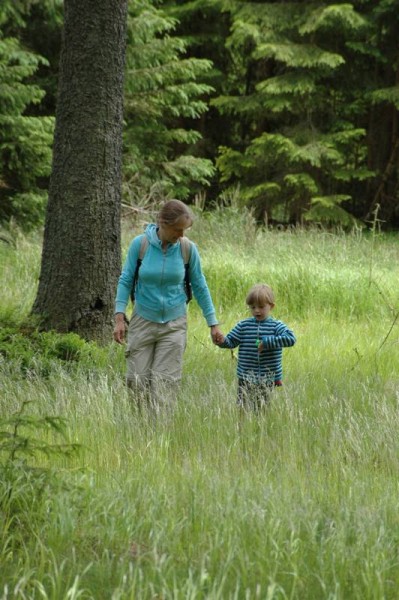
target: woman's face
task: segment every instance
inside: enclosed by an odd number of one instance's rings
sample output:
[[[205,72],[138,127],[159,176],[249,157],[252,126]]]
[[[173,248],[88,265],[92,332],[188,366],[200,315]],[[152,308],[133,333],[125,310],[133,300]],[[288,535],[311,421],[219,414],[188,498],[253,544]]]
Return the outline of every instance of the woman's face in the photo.
[[[188,217],[182,216],[179,220],[172,224],[166,224],[160,221],[158,234],[161,241],[171,243],[176,243],[180,237],[183,237],[185,230],[191,226],[191,221]]]

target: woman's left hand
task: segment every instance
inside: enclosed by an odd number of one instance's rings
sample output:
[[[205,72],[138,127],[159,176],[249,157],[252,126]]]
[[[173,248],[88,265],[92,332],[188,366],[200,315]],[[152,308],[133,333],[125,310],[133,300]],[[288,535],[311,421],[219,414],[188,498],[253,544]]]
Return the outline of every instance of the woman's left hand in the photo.
[[[211,336],[213,344],[218,344],[223,342],[224,337],[218,325],[215,325],[210,327]]]

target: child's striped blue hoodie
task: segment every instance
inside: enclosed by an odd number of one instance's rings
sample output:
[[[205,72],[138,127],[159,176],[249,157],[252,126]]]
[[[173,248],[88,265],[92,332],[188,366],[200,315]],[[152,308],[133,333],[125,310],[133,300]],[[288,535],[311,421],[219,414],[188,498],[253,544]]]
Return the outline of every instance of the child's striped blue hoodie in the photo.
[[[242,320],[226,335],[225,340],[219,347],[232,349],[239,346],[237,371],[237,378],[257,384],[271,382],[277,385],[281,385],[282,379],[282,349],[293,346],[296,341],[295,335],[284,323],[269,316],[261,322],[254,317]],[[258,353],[258,344],[261,340],[264,347],[262,352]]]

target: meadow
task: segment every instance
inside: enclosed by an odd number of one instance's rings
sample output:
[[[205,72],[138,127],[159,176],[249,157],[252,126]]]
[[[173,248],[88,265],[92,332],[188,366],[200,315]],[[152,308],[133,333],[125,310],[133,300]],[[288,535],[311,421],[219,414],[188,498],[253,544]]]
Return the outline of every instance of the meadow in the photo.
[[[154,420],[135,411],[124,388],[124,350],[112,343],[103,349],[82,343],[74,361],[36,353],[24,359],[17,343],[15,353],[0,354],[0,531],[0,599],[103,600],[369,600],[399,598],[399,235],[357,231],[349,233],[299,229],[267,230],[256,228],[249,214],[227,208],[211,214],[200,214],[188,236],[198,244],[204,269],[224,332],[246,315],[245,294],[254,282],[268,282],[276,292],[274,316],[286,322],[297,335],[297,345],[284,351],[284,387],[277,389],[265,415],[239,417],[236,407],[235,356],[212,345],[206,325],[194,300],[189,306],[189,338],[185,358],[184,377],[174,413]],[[40,267],[40,235],[17,235],[14,244],[0,244],[1,281],[0,314],[2,329],[28,322]],[[141,223],[124,224],[124,252],[132,235],[141,230]],[[5,446],[16,432],[26,436],[25,448]],[[58,417],[64,419],[64,438],[55,426]],[[38,450],[61,442],[65,445],[44,453]]]

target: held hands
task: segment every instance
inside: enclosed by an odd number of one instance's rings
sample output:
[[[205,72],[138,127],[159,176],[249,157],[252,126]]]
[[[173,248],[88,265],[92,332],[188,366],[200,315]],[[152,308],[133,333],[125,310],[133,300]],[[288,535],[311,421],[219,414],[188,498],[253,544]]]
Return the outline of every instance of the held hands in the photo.
[[[120,344],[123,344],[125,340],[126,328],[127,330],[124,314],[122,313],[116,313],[115,318],[115,325],[113,333],[113,337],[116,342]],[[223,334],[217,325],[215,325],[210,327],[211,333],[211,337],[214,344],[222,344],[225,338]]]
[[[125,340],[126,328],[125,318],[123,313],[116,313],[115,318],[115,325],[113,333],[113,337],[116,342],[120,344],[123,344]]]
[[[215,325],[210,327],[211,333],[212,342],[217,345],[223,343],[225,338],[223,334],[220,330],[218,325]]]

